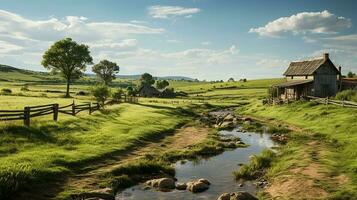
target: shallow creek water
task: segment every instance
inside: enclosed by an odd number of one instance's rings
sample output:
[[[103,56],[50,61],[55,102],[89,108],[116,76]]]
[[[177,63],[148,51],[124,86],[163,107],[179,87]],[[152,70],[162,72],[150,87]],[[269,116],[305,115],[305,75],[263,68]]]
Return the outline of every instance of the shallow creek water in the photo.
[[[143,199],[177,200],[180,199],[197,200],[206,199],[215,200],[221,194],[225,192],[246,191],[255,194],[257,190],[256,186],[251,183],[253,182],[245,182],[243,187],[239,187],[239,183],[234,180],[233,171],[239,169],[239,164],[249,162],[249,156],[260,153],[264,149],[273,147],[275,144],[270,138],[270,134],[261,134],[249,132],[241,133],[238,127],[236,129],[228,131],[220,131],[219,133],[224,137],[240,137],[243,142],[249,145],[248,147],[228,150],[219,155],[211,157],[207,159],[201,159],[193,161],[182,162],[178,162],[174,164],[176,172],[175,176],[178,180],[178,182],[186,182],[193,179],[204,178],[211,182],[210,188],[202,193],[192,193],[188,191],[174,190],[167,192],[161,192],[154,189],[144,189],[144,185],[140,184],[127,189],[116,195],[116,200]]]

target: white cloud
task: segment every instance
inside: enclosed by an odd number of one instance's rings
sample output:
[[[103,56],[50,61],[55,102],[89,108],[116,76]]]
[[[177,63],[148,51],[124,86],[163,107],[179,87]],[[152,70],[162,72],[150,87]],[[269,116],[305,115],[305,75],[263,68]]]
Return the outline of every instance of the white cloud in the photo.
[[[193,13],[194,14],[197,13],[201,11],[199,8],[188,8],[177,6],[164,6],[156,5],[148,8],[149,14],[151,16],[154,18],[157,18],[166,19],[181,16],[183,16],[187,18],[191,18]]]
[[[264,58],[266,59],[262,59],[257,62],[256,65],[259,66],[267,68],[286,68],[287,64],[288,66],[289,61],[280,59],[276,59]]]
[[[213,44],[209,41],[205,41],[200,44],[206,46]]]
[[[89,44],[93,57],[97,55],[102,51],[118,51],[135,49],[138,42],[136,39],[126,39],[136,35],[151,34],[162,34],[165,30],[161,28],[155,28],[143,25],[131,23],[113,22],[104,21],[102,22],[91,21],[87,18],[82,16],[69,16],[60,19],[52,17],[42,20],[33,20],[11,12],[0,10],[0,51],[2,60],[14,61],[16,57],[21,56],[21,60],[22,64],[19,66],[40,65],[41,56],[48,47],[56,41],[67,37],[71,37],[75,40],[81,43]],[[12,62],[18,64],[20,61]]]
[[[166,41],[169,43],[181,43],[181,41],[179,40],[174,39],[170,39]]]
[[[352,25],[351,20],[347,18],[330,13],[330,12],[326,10],[321,12],[304,12],[293,15],[289,17],[282,17],[271,22],[270,22],[263,27],[256,28],[252,28],[248,31],[251,33],[256,33],[262,36],[274,37],[278,37],[286,33],[301,34],[313,33],[328,34],[337,33],[344,30],[349,29]]]

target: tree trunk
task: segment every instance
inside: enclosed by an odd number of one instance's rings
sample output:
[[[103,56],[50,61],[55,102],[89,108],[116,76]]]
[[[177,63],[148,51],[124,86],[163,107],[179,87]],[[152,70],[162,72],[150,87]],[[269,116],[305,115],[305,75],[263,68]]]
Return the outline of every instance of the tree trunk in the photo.
[[[69,98],[70,96],[69,92],[70,86],[70,79],[67,79],[67,83],[66,96],[65,97]]]

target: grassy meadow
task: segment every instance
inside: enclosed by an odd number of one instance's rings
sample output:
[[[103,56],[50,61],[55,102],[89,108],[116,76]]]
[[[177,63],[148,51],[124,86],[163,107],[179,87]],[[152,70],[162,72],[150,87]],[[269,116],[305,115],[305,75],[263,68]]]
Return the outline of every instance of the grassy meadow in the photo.
[[[85,112],[75,116],[59,114],[59,122],[53,122],[50,115],[33,119],[30,128],[22,127],[22,121],[14,122],[0,122],[0,197],[5,197],[13,192],[23,189],[29,189],[29,183],[40,183],[70,173],[74,173],[79,169],[101,160],[105,160],[109,156],[118,152],[129,151],[139,147],[146,142],[154,142],[186,123],[195,119],[193,115],[208,111],[207,108],[234,106],[237,114],[251,116],[272,125],[290,125],[298,129],[289,133],[290,141],[279,149],[279,156],[268,158],[264,155],[256,157],[257,160],[269,159],[269,165],[262,165],[256,160],[255,168],[268,167],[267,178],[272,182],[272,186],[281,185],[288,180],[295,180],[298,184],[302,180],[312,179],[312,185],[323,188],[327,193],[325,198],[336,199],[352,199],[357,196],[357,114],[357,110],[330,105],[320,105],[313,102],[296,102],[284,105],[267,106],[262,104],[262,99],[266,98],[268,86],[284,81],[278,79],[269,79],[227,82],[214,82],[170,81],[170,87],[177,91],[187,92],[188,96],[173,99],[159,98],[140,98],[138,104],[119,104],[107,106],[105,111],[97,111],[91,115]],[[0,72],[0,90],[5,88],[12,89],[12,94],[0,95],[0,109],[21,109],[25,106],[30,106],[53,103],[64,105],[70,104],[74,100],[79,103],[83,102],[94,101],[89,93],[95,82],[94,77],[84,77],[71,86],[71,98],[63,98],[65,91],[65,84],[60,78],[46,74],[23,71]],[[319,176],[310,177],[301,173],[293,173],[298,169],[311,167],[311,163],[317,164]],[[111,85],[112,90],[137,84],[138,80],[118,79]],[[80,91],[85,91],[88,95],[76,95]],[[263,194],[261,198],[269,198],[269,195]],[[25,84],[29,90],[22,89]],[[246,168],[246,173],[250,173],[250,169]]]

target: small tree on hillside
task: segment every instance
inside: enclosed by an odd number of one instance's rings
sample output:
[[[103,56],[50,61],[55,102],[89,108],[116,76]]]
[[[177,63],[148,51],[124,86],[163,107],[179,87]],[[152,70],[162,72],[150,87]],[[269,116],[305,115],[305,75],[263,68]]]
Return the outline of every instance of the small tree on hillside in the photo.
[[[105,85],[99,85],[93,88],[92,89],[92,93],[93,95],[100,104],[102,108],[103,107],[105,106],[105,101],[109,98],[111,93],[109,87]]]
[[[107,85],[113,81],[116,77],[116,75],[119,71],[119,67],[115,62],[111,62],[107,60],[102,60],[97,64],[93,66],[92,70],[102,82],[106,85]]]
[[[163,89],[167,87],[168,85],[169,87],[169,82],[166,80],[161,80],[163,81],[158,80],[156,83],[156,88],[159,89]]]
[[[44,67],[53,71],[54,72],[59,72],[63,78],[67,81],[66,97],[70,97],[69,92],[71,82],[81,77],[86,68],[86,64],[92,64],[92,58],[90,55],[89,47],[86,45],[77,43],[70,38],[66,38],[55,43],[44,53],[42,62],[41,63]]]
[[[348,78],[352,78],[357,75],[351,71],[349,71],[347,75]]]
[[[141,86],[148,85],[150,86],[154,84],[155,82],[155,81],[152,75],[148,73],[144,73],[144,75],[143,73],[140,79],[141,83]]]
[[[124,94],[123,90],[119,88],[119,89],[116,90],[112,95],[112,97],[115,102],[119,102],[120,101],[123,94]]]
[[[127,95],[132,96],[136,96],[138,92],[137,89],[132,87],[133,86],[128,86],[127,89]]]

